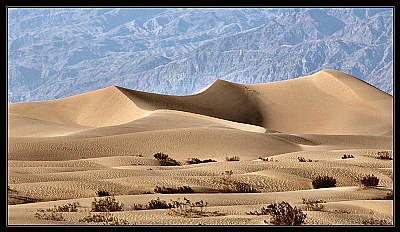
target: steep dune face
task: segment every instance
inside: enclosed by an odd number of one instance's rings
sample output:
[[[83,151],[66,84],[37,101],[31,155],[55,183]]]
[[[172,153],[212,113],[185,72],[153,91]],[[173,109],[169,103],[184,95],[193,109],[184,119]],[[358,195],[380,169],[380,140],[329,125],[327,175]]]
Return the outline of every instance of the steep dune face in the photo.
[[[393,97],[381,91],[354,77],[341,72],[330,70],[324,70],[315,74],[286,81],[257,85],[243,85],[258,92],[258,99],[260,107],[264,120],[262,126],[283,132],[290,133],[340,134],[377,134],[386,132],[392,128],[392,111]]]

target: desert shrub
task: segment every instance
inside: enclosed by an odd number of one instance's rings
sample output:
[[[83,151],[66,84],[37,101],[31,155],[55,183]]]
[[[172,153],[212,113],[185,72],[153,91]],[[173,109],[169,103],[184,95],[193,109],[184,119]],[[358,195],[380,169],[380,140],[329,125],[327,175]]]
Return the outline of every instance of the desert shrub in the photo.
[[[299,162],[312,162],[312,160],[310,159],[307,160],[303,157],[297,157]]]
[[[377,197],[371,199],[373,200],[393,200],[394,196],[393,195],[393,191],[391,191],[387,193],[386,196],[382,197]]]
[[[230,170],[225,172],[221,174],[223,175],[222,180],[223,188],[222,192],[227,193],[260,193],[260,191],[256,188],[246,183],[235,180],[234,181],[231,177],[234,171]]]
[[[233,181],[231,181],[227,183],[225,181],[222,192],[227,193],[260,193],[260,191],[256,188],[246,183],[241,182],[231,180]]]
[[[304,222],[306,218],[306,214],[303,213],[301,209],[297,209],[297,207],[292,207],[288,202],[282,201],[281,203],[277,204],[274,203],[267,206],[267,208],[263,207],[262,207],[260,212],[256,212],[258,211],[248,213],[248,214],[255,215],[271,215],[270,222],[271,224],[278,225],[300,225]],[[266,220],[263,222],[268,223]]]
[[[324,205],[319,204],[321,203],[325,203],[324,201],[320,200],[315,200],[307,199],[303,198],[302,201],[303,199],[303,204],[305,204],[306,205],[304,209],[304,210],[315,211],[321,211],[324,207]]]
[[[228,161],[240,161],[240,157],[236,156],[232,156],[234,157],[226,157],[225,160]]]
[[[183,201],[180,201],[178,197],[178,200],[174,201],[171,200],[171,205],[173,206],[169,209],[169,213],[172,214],[185,217],[197,218],[201,217],[214,216],[222,216],[226,215],[217,211],[208,211],[206,210],[207,206],[208,203],[202,200],[195,202],[192,203],[189,199],[185,198],[184,199]]]
[[[99,214],[93,214],[93,215],[89,213],[89,216],[87,216],[79,220],[79,222],[103,222],[104,225],[127,225],[129,224],[127,220],[123,219],[113,216],[108,212],[103,212]]]
[[[393,200],[394,198],[393,191],[389,191],[391,192],[387,193],[386,197],[383,199],[388,200]]]
[[[134,204],[133,207],[134,210],[141,210],[158,209],[169,209],[175,206],[170,203],[168,203],[164,200],[160,200],[160,199],[158,196],[157,199],[153,199],[150,201],[149,201],[147,205],[139,204]]]
[[[377,186],[379,182],[379,179],[372,174],[372,175],[363,176],[360,180],[360,183],[365,187],[370,187]]]
[[[263,161],[269,161],[273,162],[273,161],[277,162],[279,160],[274,160],[271,156],[271,158],[266,157],[268,158],[264,158],[260,157],[258,158],[261,159]]]
[[[144,210],[148,209],[148,206],[147,205],[139,204],[134,204],[133,207],[134,210]]]
[[[124,204],[117,202],[114,197],[105,197],[107,198],[97,200],[96,197],[92,203],[92,212],[108,212],[119,211],[123,211]]]
[[[46,212],[44,209],[38,209],[35,215],[34,216],[39,219],[44,220],[50,220],[61,221],[65,221],[65,220],[62,214],[58,212],[50,211],[49,213],[48,209]]]
[[[96,192],[97,196],[100,197],[107,196],[111,196],[109,192],[105,190],[100,190]]]
[[[182,193],[194,193],[194,191],[191,187],[187,186],[184,186],[176,188],[172,188],[162,187],[156,186],[154,190],[154,192],[159,193],[167,194]]]
[[[72,202],[74,203],[69,203],[65,205],[59,206],[58,207],[54,206],[54,212],[76,212],[78,211],[78,207],[80,206],[79,202]]]
[[[303,157],[297,157],[299,162],[306,162],[305,158]]]
[[[352,155],[348,155],[344,154],[342,157],[342,159],[353,158],[355,157]]]
[[[213,162],[217,162],[217,161],[210,159],[201,160],[197,158],[190,158],[190,160],[189,158],[187,162],[186,160],[186,164],[197,164],[202,163]]]
[[[313,187],[316,189],[323,188],[336,187],[336,179],[332,177],[326,176],[319,176],[313,180],[312,183]]]
[[[363,220],[363,225],[392,225],[389,222],[383,219],[380,219],[370,218],[366,220]]]
[[[379,152],[378,153],[378,159],[382,159],[391,160],[393,159],[391,153],[390,155],[389,151],[381,151]]]
[[[161,166],[180,166],[180,163],[177,161],[169,157],[168,156],[168,155],[161,153],[156,153],[153,157],[159,161]]]
[[[151,209],[168,209],[173,207],[173,205],[163,200],[160,200],[159,196],[156,200],[152,200],[148,203],[148,207],[146,208]]]

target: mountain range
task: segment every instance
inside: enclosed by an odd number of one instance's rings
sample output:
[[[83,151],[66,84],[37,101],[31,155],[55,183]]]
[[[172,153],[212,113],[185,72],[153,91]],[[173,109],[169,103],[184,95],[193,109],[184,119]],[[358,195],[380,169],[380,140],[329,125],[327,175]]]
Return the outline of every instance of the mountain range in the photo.
[[[189,95],[200,91],[218,79],[239,83],[252,84],[281,81],[315,73],[323,69],[335,69],[357,77],[387,93],[393,94],[393,9],[389,8],[187,8],[104,8],[8,8],[8,103],[51,100],[88,92],[112,85],[148,92],[172,95]]]

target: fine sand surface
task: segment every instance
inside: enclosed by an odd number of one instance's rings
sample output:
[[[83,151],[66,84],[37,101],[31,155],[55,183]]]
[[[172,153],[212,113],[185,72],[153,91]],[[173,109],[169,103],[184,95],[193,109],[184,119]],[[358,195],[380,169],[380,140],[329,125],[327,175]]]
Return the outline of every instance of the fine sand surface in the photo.
[[[8,106],[8,182],[9,190],[8,225],[60,224],[64,225],[89,224],[78,220],[88,215],[97,190],[105,190],[115,195],[116,200],[124,204],[124,211],[111,213],[133,225],[234,225],[266,225],[267,215],[250,215],[249,211],[258,211],[269,204],[284,201],[303,209],[307,216],[305,225],[362,225],[365,220],[383,220],[393,225],[393,200],[384,199],[393,189],[393,160],[378,159],[378,151],[388,151],[393,157],[393,97],[352,76],[333,70],[323,70],[315,74],[281,82],[261,84],[240,84],[219,80],[197,94],[188,96],[173,96],[148,93],[113,86],[87,93],[51,101],[12,104]],[[158,197],[167,201],[188,198],[193,202],[202,200],[208,204],[202,216],[178,215],[167,209],[135,210],[133,204],[145,204]],[[38,219],[34,216],[38,209],[47,209],[73,202],[80,202],[79,212],[63,212],[64,221]],[[231,181],[244,183],[257,189],[260,193],[223,193],[227,177]],[[336,187],[313,190],[312,179],[323,175],[333,176],[337,180]],[[153,193],[156,186],[172,187],[189,186],[195,191],[189,194],[165,194]],[[162,166],[153,156],[159,151],[184,164],[180,166]],[[370,174],[379,178],[379,187],[361,188],[357,178]],[[324,208],[319,211],[307,209],[301,199],[322,200]],[[216,162],[189,165],[184,162],[191,158],[212,159]],[[226,161],[225,157],[239,156],[241,161]],[[351,155],[355,158],[342,159],[343,154]],[[308,162],[299,162],[298,157],[304,157]],[[224,173],[231,170],[233,174],[229,177]]]

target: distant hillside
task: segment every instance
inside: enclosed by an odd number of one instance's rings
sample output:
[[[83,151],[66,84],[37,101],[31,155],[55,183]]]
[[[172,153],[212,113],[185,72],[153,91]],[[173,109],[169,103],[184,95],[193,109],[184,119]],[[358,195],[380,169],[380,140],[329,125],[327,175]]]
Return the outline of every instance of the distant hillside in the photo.
[[[79,94],[113,85],[149,92],[178,95],[186,95],[199,91],[217,79],[249,84],[271,82],[289,79],[311,74],[323,69],[336,69],[353,75],[390,94],[393,92],[393,10],[389,8],[363,9],[329,9],[284,9],[240,8],[224,9],[177,9],[173,8],[163,9],[97,9],[93,8],[85,9],[16,9],[8,11],[8,103],[19,102],[49,100]]]

